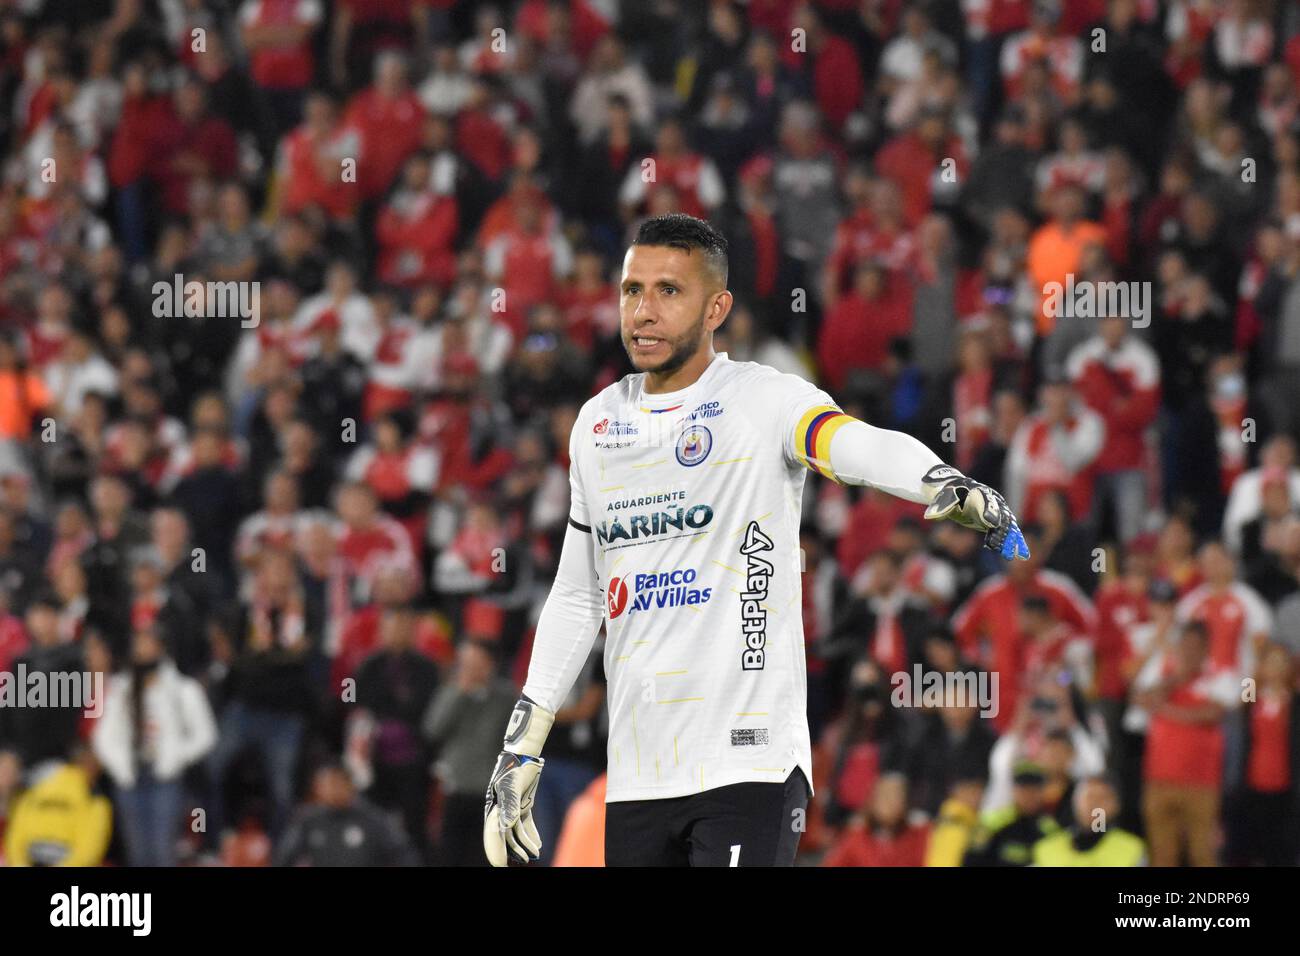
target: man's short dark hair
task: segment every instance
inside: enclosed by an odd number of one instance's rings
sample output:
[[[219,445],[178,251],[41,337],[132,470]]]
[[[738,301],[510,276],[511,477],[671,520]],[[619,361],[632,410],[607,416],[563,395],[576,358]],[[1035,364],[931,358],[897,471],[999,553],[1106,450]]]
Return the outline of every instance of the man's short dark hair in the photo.
[[[715,273],[725,290],[728,277],[728,243],[724,236],[705,221],[683,213],[670,213],[648,219],[642,223],[632,245],[665,246],[680,249],[690,254],[695,249],[701,250],[705,258],[706,267]]]

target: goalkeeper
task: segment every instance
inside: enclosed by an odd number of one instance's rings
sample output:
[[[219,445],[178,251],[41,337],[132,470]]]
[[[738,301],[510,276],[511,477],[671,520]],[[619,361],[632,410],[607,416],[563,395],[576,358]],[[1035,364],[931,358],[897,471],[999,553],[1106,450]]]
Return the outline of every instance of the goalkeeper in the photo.
[[[570,437],[570,516],[556,577],[538,623],[527,681],[510,720],[486,797],[483,846],[491,864],[533,861],[542,844],[531,814],[548,732],[603,623],[610,718],[605,853],[607,865],[718,866],[792,866],[812,781],[800,593],[799,524],[804,482],[809,469],[839,483],[868,486],[926,506],[926,519],[955,521],[984,535],[984,544],[1007,560],[1029,558],[1028,547],[1002,495],[963,475],[907,434],[880,429],[846,415],[828,394],[800,378],[714,352],[712,335],[731,311],[725,239],[704,221],[673,213],[645,221],[624,259],[620,293],[621,337],[635,371],[584,404]]]

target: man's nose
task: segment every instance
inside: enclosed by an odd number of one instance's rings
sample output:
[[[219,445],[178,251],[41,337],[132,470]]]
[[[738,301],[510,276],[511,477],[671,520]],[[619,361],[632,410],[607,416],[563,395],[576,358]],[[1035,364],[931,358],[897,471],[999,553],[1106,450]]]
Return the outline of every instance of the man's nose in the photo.
[[[657,314],[654,308],[646,304],[646,300],[643,297],[642,300],[636,305],[632,314],[632,325],[635,330],[641,330],[653,325],[657,324],[658,320]]]

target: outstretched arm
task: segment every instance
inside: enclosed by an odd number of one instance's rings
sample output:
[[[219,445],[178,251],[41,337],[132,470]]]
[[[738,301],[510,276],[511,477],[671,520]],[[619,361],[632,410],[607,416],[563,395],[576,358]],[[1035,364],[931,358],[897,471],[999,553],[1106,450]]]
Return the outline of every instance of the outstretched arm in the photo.
[[[809,410],[796,430],[796,454],[806,465],[841,483],[874,487],[903,499],[927,505],[925,517],[932,520],[949,519],[985,534],[985,545],[1009,560],[1029,557],[1029,551],[1012,512],[998,491],[971,479],[946,464],[922,443],[905,433],[874,427],[832,408]]]

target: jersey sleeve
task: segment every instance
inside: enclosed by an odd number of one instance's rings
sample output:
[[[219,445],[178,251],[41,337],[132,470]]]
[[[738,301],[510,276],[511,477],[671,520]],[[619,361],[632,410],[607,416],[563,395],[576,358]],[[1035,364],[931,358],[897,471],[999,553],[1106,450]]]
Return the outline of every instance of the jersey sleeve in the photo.
[[[767,421],[780,423],[783,458],[792,465],[802,465],[836,481],[829,463],[830,442],[836,432],[853,419],[844,413],[828,393],[796,375],[785,373],[775,373],[757,385],[766,400]]]
[[[589,416],[580,412],[570,436],[570,461],[571,501],[569,522],[552,586],[538,620],[527,677],[523,690],[526,697],[553,712],[560,708],[587,660],[603,619],[604,608],[591,536],[590,518],[582,481],[581,436]]]
[[[585,405],[579,414],[571,431],[569,443],[569,478],[570,490],[569,523],[581,531],[589,533],[591,529],[588,501],[583,483],[581,467],[580,440],[584,424],[587,420]]]
[[[929,469],[943,461],[917,439],[903,433],[871,426],[845,413],[828,393],[795,375],[774,372],[767,381],[759,381],[755,390],[768,404],[766,422],[781,422],[783,454],[788,463],[800,464],[839,484],[866,485],[913,502],[928,503],[929,495],[922,479]]]

